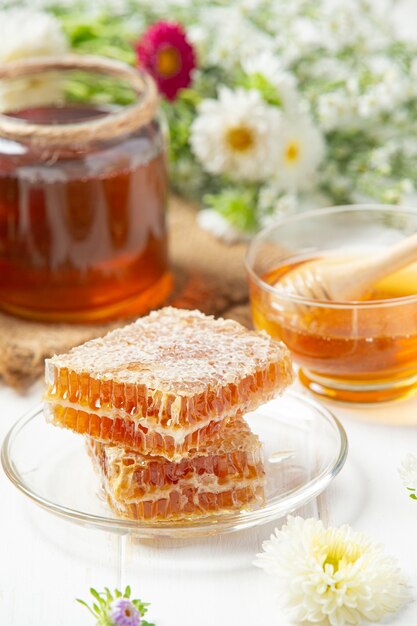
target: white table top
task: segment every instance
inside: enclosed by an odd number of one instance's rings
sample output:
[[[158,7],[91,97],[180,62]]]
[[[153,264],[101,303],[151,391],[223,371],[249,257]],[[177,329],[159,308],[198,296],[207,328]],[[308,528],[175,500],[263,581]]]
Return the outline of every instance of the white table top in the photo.
[[[87,598],[89,587],[103,588],[130,584],[136,595],[152,603],[149,614],[158,626],[284,626],[288,623],[276,608],[272,579],[251,564],[255,554],[273,529],[274,524],[228,535],[182,543],[140,543],[105,532],[80,527],[55,517],[40,509],[12,486],[0,472],[0,626],[93,626],[93,618],[74,601],[75,597]],[[409,499],[399,480],[397,469],[402,458],[410,451],[417,452],[417,399],[361,410],[342,407],[330,407],[342,420],[349,438],[350,450],[346,465],[329,489],[315,502],[306,506],[299,514],[320,516],[327,524],[348,523],[385,544],[387,552],[397,556],[412,585],[417,580],[417,503]],[[25,398],[4,387],[0,387],[0,441],[18,417],[39,402],[41,391],[37,386]],[[410,626],[417,623],[417,602],[410,605],[389,622],[395,626]]]
[[[180,544],[148,543],[137,544],[109,533],[82,528],[54,517],[33,504],[14,488],[0,471],[0,626],[93,626],[92,618],[73,598],[80,597],[87,599],[90,585],[98,588],[131,585],[135,595],[152,603],[148,618],[160,626],[288,626],[288,622],[276,608],[272,579],[251,564],[263,540],[271,534],[274,524],[229,535]],[[403,570],[412,584],[417,586],[417,503],[409,498],[398,477],[397,466],[408,452],[417,452],[417,398],[411,400],[374,408],[352,410],[341,407],[330,407],[342,421],[348,435],[350,450],[345,467],[324,495],[298,512],[304,516],[319,516],[327,523],[336,525],[348,523],[385,544],[387,552],[397,556]],[[0,386],[0,441],[18,417],[40,401],[40,386],[23,398],[9,389]],[[405,35],[415,40],[417,7],[414,0],[401,0],[394,18],[402,25]],[[412,626],[417,624],[417,601],[388,621],[393,626]]]

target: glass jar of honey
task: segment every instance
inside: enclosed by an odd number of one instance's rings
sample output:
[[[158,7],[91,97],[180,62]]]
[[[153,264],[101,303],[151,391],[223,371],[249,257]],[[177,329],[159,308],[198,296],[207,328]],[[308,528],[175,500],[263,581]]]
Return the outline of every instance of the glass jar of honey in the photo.
[[[295,362],[299,367],[300,380],[312,392],[328,399],[357,403],[372,403],[398,399],[417,393],[417,263],[385,277],[376,284],[359,301],[337,301],[314,298],[306,283],[306,293],[291,293],[280,289],[280,281],[286,280],[295,269],[318,258],[341,266],[355,258],[368,259],[417,231],[417,210],[394,206],[374,205],[351,205],[301,213],[283,220],[259,233],[252,241],[247,255],[247,265],[252,313],[255,326],[284,341],[291,351]]]
[[[158,118],[158,104],[156,88],[151,78],[124,64],[100,57],[67,55],[59,58],[48,57],[4,64],[0,69],[0,88],[10,101],[9,109],[0,115],[0,307],[5,311],[32,319],[51,321],[80,322],[111,319],[141,314],[163,303],[171,291],[172,281],[168,267],[165,216],[167,193],[167,177],[163,135]]]

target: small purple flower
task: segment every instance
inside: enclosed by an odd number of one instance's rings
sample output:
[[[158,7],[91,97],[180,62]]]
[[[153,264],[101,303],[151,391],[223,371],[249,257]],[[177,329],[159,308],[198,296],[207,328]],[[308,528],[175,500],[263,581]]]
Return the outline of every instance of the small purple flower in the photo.
[[[117,598],[110,606],[110,611],[109,616],[114,626],[140,626],[141,618],[139,611],[128,598]]]

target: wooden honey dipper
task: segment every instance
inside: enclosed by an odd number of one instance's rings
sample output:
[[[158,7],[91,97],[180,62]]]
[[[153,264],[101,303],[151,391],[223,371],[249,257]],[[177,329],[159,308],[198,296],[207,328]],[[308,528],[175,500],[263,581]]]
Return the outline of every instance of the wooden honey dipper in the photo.
[[[383,278],[417,261],[417,233],[380,252],[373,253],[369,256],[340,263],[330,258],[314,260],[306,263],[289,272],[275,284],[276,288],[286,293],[315,300],[344,301],[352,301],[359,300],[369,293],[374,285]]]

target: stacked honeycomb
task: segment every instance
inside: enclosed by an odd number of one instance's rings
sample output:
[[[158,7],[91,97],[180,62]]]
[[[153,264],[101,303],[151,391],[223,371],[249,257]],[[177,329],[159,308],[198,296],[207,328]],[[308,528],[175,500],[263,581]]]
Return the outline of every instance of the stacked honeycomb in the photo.
[[[110,505],[117,514],[136,519],[152,521],[193,517],[250,507],[263,501],[263,472],[261,448],[257,437],[251,433],[242,416],[281,392],[292,380],[290,356],[284,346],[266,336],[248,331],[235,322],[208,317],[199,312],[165,308],[121,329],[113,331],[103,338],[91,341],[63,355],[53,357],[46,362],[46,380],[45,413],[49,422],[87,436],[87,447],[99,474]]]

